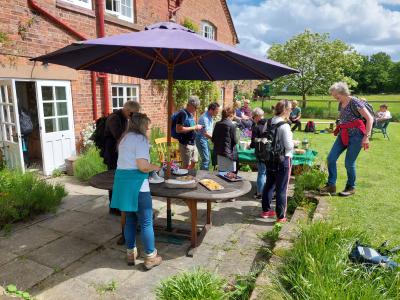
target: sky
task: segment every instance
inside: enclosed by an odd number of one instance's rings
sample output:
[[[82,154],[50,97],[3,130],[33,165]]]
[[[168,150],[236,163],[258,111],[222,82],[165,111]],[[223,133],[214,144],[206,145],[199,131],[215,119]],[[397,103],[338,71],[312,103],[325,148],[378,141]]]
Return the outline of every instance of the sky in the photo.
[[[240,42],[239,47],[258,55],[265,56],[267,50],[274,43],[282,43],[309,28],[312,32],[329,33],[331,39],[340,39],[351,45],[360,53],[364,55],[370,55],[382,51],[390,55],[394,61],[400,61],[400,0],[227,0]]]

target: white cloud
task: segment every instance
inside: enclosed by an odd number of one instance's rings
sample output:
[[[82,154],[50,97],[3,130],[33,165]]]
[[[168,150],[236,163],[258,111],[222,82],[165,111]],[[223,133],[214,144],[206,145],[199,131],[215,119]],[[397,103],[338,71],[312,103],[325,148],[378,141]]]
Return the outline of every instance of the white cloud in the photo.
[[[237,2],[230,6],[236,28],[241,42],[239,46],[256,54],[264,55],[271,44],[284,42],[293,36],[302,32],[307,28],[314,32],[329,33],[332,38],[338,38],[352,45],[363,54],[370,54],[383,51],[391,55],[393,59],[400,60],[400,12],[388,8],[383,4],[395,5],[400,4],[400,0],[276,0],[263,0],[257,5],[248,5]]]

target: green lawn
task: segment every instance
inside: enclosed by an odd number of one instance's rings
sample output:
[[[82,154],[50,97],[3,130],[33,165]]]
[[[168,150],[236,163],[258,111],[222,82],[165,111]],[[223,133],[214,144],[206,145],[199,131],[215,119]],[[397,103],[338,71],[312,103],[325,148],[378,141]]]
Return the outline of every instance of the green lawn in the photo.
[[[363,97],[370,101],[381,101],[378,103],[371,103],[375,110],[379,110],[379,104],[388,101],[399,101],[396,103],[388,103],[389,109],[392,113],[396,114],[400,114],[400,94],[390,94],[384,95],[378,94],[380,95],[358,95],[359,97]],[[268,100],[264,101],[264,107],[270,107],[276,103],[277,99],[301,100],[303,97],[296,95],[286,95],[282,96],[274,96],[272,100]],[[310,107],[320,107],[329,110],[328,102],[320,101],[322,102],[309,102],[307,105]],[[334,98],[330,96],[324,95],[317,95],[315,96],[308,96],[306,100],[334,100]],[[251,107],[262,107],[262,101],[251,102]],[[331,111],[334,112],[337,107],[336,103],[331,103]]]
[[[353,227],[357,229],[365,230],[373,242],[380,243],[387,239],[394,244],[400,244],[400,220],[398,213],[400,210],[400,190],[398,182],[400,173],[399,165],[400,157],[400,124],[396,123],[391,123],[388,128],[388,132],[391,139],[390,141],[383,139],[382,134],[376,134],[371,142],[369,151],[362,150],[357,160],[357,194],[350,198],[332,197],[328,200],[333,209],[331,219],[344,225]],[[334,140],[333,134],[310,134],[295,132],[295,138],[300,140],[307,137],[310,142],[311,147],[319,152],[319,160],[324,163]],[[344,164],[344,153],[338,161],[338,181],[337,185],[339,190],[344,188],[346,180],[346,176]]]

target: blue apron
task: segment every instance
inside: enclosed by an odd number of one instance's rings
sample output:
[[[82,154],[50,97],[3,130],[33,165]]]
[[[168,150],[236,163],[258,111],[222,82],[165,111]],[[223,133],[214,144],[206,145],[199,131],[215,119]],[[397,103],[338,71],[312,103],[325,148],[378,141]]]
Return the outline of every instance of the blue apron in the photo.
[[[138,200],[140,189],[145,179],[148,178],[148,173],[144,173],[139,170],[135,170],[133,169],[129,170],[125,169],[117,169],[115,173],[114,179],[112,199],[110,206],[112,208],[116,208],[124,212],[134,212],[138,211]]]

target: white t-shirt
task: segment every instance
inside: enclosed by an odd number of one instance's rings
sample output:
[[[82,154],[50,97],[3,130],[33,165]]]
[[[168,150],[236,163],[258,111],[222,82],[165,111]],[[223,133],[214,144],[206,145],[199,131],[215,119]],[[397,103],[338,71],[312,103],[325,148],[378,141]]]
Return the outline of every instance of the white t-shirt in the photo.
[[[379,111],[376,113],[377,118],[382,119],[382,118],[386,119],[390,119],[391,118],[391,114],[387,109],[385,112]]]
[[[282,141],[285,148],[285,156],[289,157],[293,157],[293,151],[294,147],[293,138],[293,134],[292,132],[289,124],[284,124],[278,128],[278,130],[277,134],[280,141]],[[283,117],[274,116],[272,119],[271,123],[274,124],[284,121]]]
[[[131,170],[134,169],[138,169],[136,161],[138,159],[145,159],[150,161],[150,146],[147,138],[140,134],[130,132],[125,135],[120,142],[118,148],[118,154],[117,169],[127,169]],[[149,182],[146,177],[141,187],[140,192],[150,192]]]

